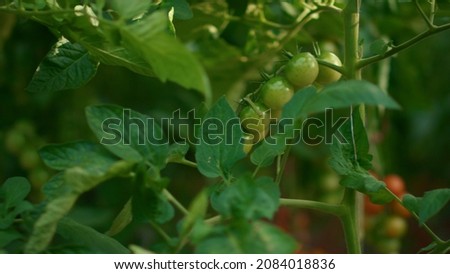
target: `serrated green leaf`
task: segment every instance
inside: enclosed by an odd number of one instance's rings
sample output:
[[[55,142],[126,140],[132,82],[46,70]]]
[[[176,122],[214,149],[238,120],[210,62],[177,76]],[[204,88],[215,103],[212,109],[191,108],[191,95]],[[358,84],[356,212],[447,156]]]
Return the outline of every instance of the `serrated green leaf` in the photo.
[[[189,214],[185,217],[183,221],[182,226],[180,233],[181,237],[186,236],[190,231],[195,224],[197,222],[203,220],[206,214],[208,207],[209,203],[208,202],[208,195],[206,190],[204,190],[197,195],[190,205],[188,210]]]
[[[126,203],[114,220],[110,228],[105,234],[109,236],[113,236],[117,234],[123,230],[132,220],[132,210],[131,199],[126,202]]]
[[[0,229],[5,229],[11,226],[14,222],[17,217],[21,214],[32,209],[34,207],[29,202],[24,200],[31,190],[31,186],[27,179],[22,177],[13,177],[8,179],[7,179],[0,189]]]
[[[163,8],[167,10],[170,10],[173,6],[174,10],[174,18],[176,19],[183,20],[187,20],[193,18],[193,14],[188,2],[185,0],[164,0],[161,6]]]
[[[72,245],[81,246],[87,249],[87,252],[91,253],[102,254],[127,254],[131,252],[116,240],[101,233],[100,233],[92,228],[81,224],[69,218],[63,218],[58,224],[56,233],[63,238],[64,245]]]
[[[337,139],[333,139],[333,142],[330,146],[331,157],[329,161],[330,166],[340,175],[346,175],[358,170],[360,167],[367,170],[371,169],[372,165],[371,163],[372,157],[369,153],[369,143],[366,131],[361,118],[359,111],[354,110],[353,112],[352,119],[348,119],[339,129],[342,135],[336,135]]]
[[[8,179],[7,179],[0,189],[0,200],[3,204],[4,208],[7,210],[18,205],[24,200],[31,190],[31,185],[27,179],[22,177],[13,177]]]
[[[119,28],[123,40],[124,46],[139,53],[148,64],[150,64],[156,76],[162,81],[170,80],[175,82],[186,88],[192,88],[202,92],[205,96],[206,101],[209,102],[211,94],[209,80],[205,71],[197,59],[175,38],[166,32],[169,22],[166,14],[162,12],[156,12],[151,15],[136,23]]]
[[[400,107],[391,97],[377,86],[369,82],[362,80],[349,80],[347,81],[341,81],[328,85],[312,99],[308,103],[305,110],[308,113],[313,113],[322,112],[327,108],[331,108],[335,109],[348,107],[362,104],[378,106],[382,106],[393,109],[399,109]]]
[[[386,40],[381,38],[376,40],[369,45],[369,52],[368,56],[372,56],[376,55],[383,54],[389,49],[390,42],[386,41]]]
[[[140,246],[134,245],[133,244],[129,246],[129,248],[133,254],[155,254],[155,253]]]
[[[104,148],[101,145],[86,141],[77,142],[59,145],[52,145],[46,146],[39,151],[39,153],[42,159],[47,166],[57,170],[62,170],[74,167],[80,167],[93,173],[97,172],[97,173],[101,174],[107,171],[110,166],[119,160]]]
[[[86,108],[86,114],[88,123],[91,129],[105,148],[117,156],[128,161],[135,162],[147,161],[151,162],[154,166],[162,168],[166,165],[166,159],[169,152],[169,147],[162,130],[155,119],[129,109],[124,109],[118,106],[107,105],[101,106],[90,106]]]
[[[174,210],[172,206],[163,195],[150,188],[142,188],[133,194],[132,201],[132,207],[133,219],[139,222],[145,222],[153,221],[157,223],[162,224],[168,221],[173,218],[174,214]]]
[[[149,9],[152,4],[152,1],[146,0],[129,0],[125,1],[121,0],[111,0],[110,3],[111,7],[124,19],[130,19],[143,14]]]
[[[187,143],[181,144],[176,143],[170,145],[167,160],[167,162],[175,162],[183,160],[185,157],[185,156],[189,150],[189,146]]]
[[[200,131],[200,138],[199,143],[196,147],[196,158],[199,170],[204,176],[212,178],[222,176],[227,176],[231,169],[237,162],[245,157],[243,146],[240,141],[243,135],[240,125],[239,119],[223,96],[210,110],[203,119]],[[211,129],[212,127],[218,130],[212,134]]]
[[[253,164],[263,167],[272,164],[275,157],[284,153],[288,140],[294,138],[294,129],[299,126],[296,122],[306,117],[305,106],[316,94],[316,90],[313,86],[297,91],[288,103],[283,108],[279,126],[283,126],[283,130],[279,130],[275,133],[267,137],[251,154],[251,160]],[[287,121],[289,123],[284,123],[283,121]]]
[[[33,92],[51,92],[69,89],[75,89],[85,85],[88,81],[94,77],[97,71],[98,64],[80,44],[74,44],[63,38],[59,41],[40,64],[27,88],[28,91]]]
[[[369,174],[364,172],[353,172],[343,177],[343,178],[340,182],[341,185],[348,188],[354,189],[365,194],[369,196],[372,202],[378,204],[385,204],[390,202],[395,198],[387,191],[385,183],[378,180]]]
[[[173,218],[174,214],[174,209],[167,199],[163,194],[163,189],[168,183],[168,179],[161,178],[158,172],[150,172],[146,170],[146,166],[142,164],[136,171],[136,177],[131,203],[132,214],[133,220],[140,222],[154,222],[162,224]]]
[[[271,218],[278,208],[280,195],[279,189],[275,182],[271,178],[265,177],[259,178],[255,180],[248,175],[240,178],[222,191],[214,191],[211,197],[211,201],[213,208],[226,218],[230,217],[239,218],[243,218],[249,220],[261,218]]]
[[[259,221],[249,223],[245,222],[235,223],[225,227],[218,227],[213,232],[198,243],[196,247],[196,253],[207,254],[282,254],[293,253],[297,247],[296,241],[279,229],[267,223]]]
[[[114,164],[103,174],[94,174],[80,167],[76,167],[70,168],[59,174],[50,180],[45,187],[47,196],[49,194],[49,199],[43,212],[34,224],[33,230],[25,248],[25,253],[39,253],[46,249],[55,234],[59,221],[72,209],[79,196],[95,187],[101,183],[111,178],[118,176],[122,176],[129,173],[135,164],[123,161],[119,161]]]
[[[449,188],[445,189],[437,189],[426,192],[422,198],[418,197],[414,197],[413,195],[407,194],[403,196],[403,203],[405,207],[409,210],[415,212],[419,216],[419,220],[420,224],[424,223],[440,211],[450,200],[450,189]]]
[[[0,231],[0,248],[3,248],[9,244],[14,241],[22,238],[22,236],[19,232],[12,229],[8,229],[10,230],[4,230]]]

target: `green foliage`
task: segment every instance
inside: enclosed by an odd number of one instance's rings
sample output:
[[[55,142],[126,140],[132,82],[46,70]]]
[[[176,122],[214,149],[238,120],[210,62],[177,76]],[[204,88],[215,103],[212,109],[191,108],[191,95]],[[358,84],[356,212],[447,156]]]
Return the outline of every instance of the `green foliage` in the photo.
[[[392,201],[393,197],[386,189],[386,185],[369,174],[367,170],[371,168],[372,155],[369,154],[369,144],[366,133],[359,111],[353,111],[353,115],[342,126],[342,138],[335,140],[330,146],[331,157],[329,161],[330,166],[343,178],[340,183],[343,186],[357,190],[368,195],[374,203],[384,204]]]
[[[395,198],[385,184],[368,173],[373,167],[368,132],[379,125],[370,124],[372,116],[360,105],[374,107],[379,115],[386,109],[400,109],[399,105],[381,88],[361,78],[361,68],[395,54],[432,34],[448,29],[450,25],[435,26],[399,46],[379,38],[369,46],[369,53],[363,54],[361,37],[371,36],[369,30],[359,37],[359,24],[349,25],[359,8],[350,4],[344,11],[340,2],[335,6],[333,1],[259,1],[256,5],[248,1],[221,0],[208,1],[165,0],[57,1],[5,1],[0,9],[30,18],[46,26],[59,39],[39,66],[27,88],[42,97],[45,90],[50,92],[81,88],[94,77],[100,64],[123,67],[135,73],[177,83],[160,90],[149,88],[153,98],[166,96],[168,89],[175,89],[180,100],[191,107],[194,101],[188,89],[199,91],[209,110],[196,128],[195,142],[169,144],[165,124],[160,125],[153,117],[166,117],[168,109],[151,109],[152,116],[115,105],[88,106],[85,110],[88,125],[100,143],[82,141],[42,147],[40,157],[48,167],[58,171],[42,188],[45,199],[34,206],[26,199],[38,200],[37,187],[42,186],[29,166],[23,165],[32,183],[21,177],[10,178],[0,187],[0,251],[35,253],[131,253],[113,236],[142,224],[150,224],[164,244],[157,242],[150,247],[130,246],[133,253],[169,252],[226,253],[291,253],[297,250],[297,241],[271,223],[284,227],[275,216],[280,204],[316,210],[337,216],[342,221],[348,252],[360,252],[360,241],[355,190],[368,195],[373,203],[384,204]],[[264,67],[271,70],[263,75],[290,76],[290,61],[270,64],[283,49],[306,47],[325,35],[338,44],[345,45],[346,63],[337,70],[344,80],[328,84],[311,78],[303,84],[315,84],[297,91],[282,110],[281,117],[265,140],[249,145],[255,147],[249,159],[245,159],[243,132],[236,112],[245,113],[240,105],[244,84],[254,79],[254,72]],[[290,150],[299,136],[302,124],[309,115],[320,114],[328,109],[349,109],[350,114],[329,145],[329,165],[340,177],[345,194],[340,204],[281,197],[280,188],[291,196],[317,194],[303,186],[309,173],[298,179],[292,171]],[[109,199],[120,191],[123,208],[108,208],[105,212],[118,212],[108,231],[103,233],[68,216],[80,209],[75,206],[82,195],[109,181],[129,183],[95,189]],[[431,253],[448,253],[450,242],[441,240],[424,223],[443,209],[450,199],[450,189],[437,189],[425,193],[423,197],[403,196],[403,205],[414,214],[433,238],[433,243],[422,250]],[[181,183],[194,191],[188,210],[168,189],[171,178],[189,178]],[[41,146],[29,129],[6,135],[21,138],[8,149],[15,155],[31,146]],[[8,19],[0,18],[0,69],[10,64],[5,62],[10,45],[4,43],[9,36]],[[264,92],[256,88],[247,96],[256,102],[245,107],[253,111],[251,105],[263,106],[261,100],[276,111],[283,105],[264,97]],[[92,84],[92,90],[107,88],[117,83],[110,78],[113,71],[106,67],[101,72],[108,81]],[[299,85],[304,75],[318,73],[305,65],[300,74],[288,78]],[[383,88],[388,81],[385,67],[377,72],[377,80]],[[128,98],[108,94],[100,101],[124,100],[123,105],[130,105]],[[295,143],[294,151],[308,170],[309,162],[303,160],[302,146]],[[16,77],[11,77],[14,94],[22,88]],[[290,176],[291,185],[281,186],[283,173]],[[144,86],[126,82],[121,88],[139,89]],[[77,97],[80,105],[101,100],[88,96],[84,102]],[[198,169],[188,173],[176,165],[184,165]],[[5,86],[2,80],[11,74],[0,72],[0,86]],[[317,65],[313,55],[304,51],[300,55],[308,55],[311,62]],[[345,41],[335,36],[340,34],[345,27]],[[333,185],[331,193],[338,196],[341,192]],[[275,173],[276,178],[258,176],[261,171],[264,175]],[[322,11],[329,11],[326,19],[322,20]],[[271,166],[276,158],[276,169],[262,168]],[[141,100],[141,108],[147,107],[147,101]],[[52,126],[38,128],[42,133]],[[49,175],[43,166],[37,170]],[[211,107],[213,98],[221,98]],[[212,184],[208,187],[204,186],[206,179]],[[14,73],[22,72],[12,65]],[[256,167],[251,175],[247,169]],[[319,159],[313,164],[324,165]],[[376,169],[381,165],[376,157]],[[48,99],[39,97],[41,104]],[[390,243],[401,243],[396,239]]]
[[[262,218],[271,218],[278,208],[280,195],[278,187],[272,179],[267,177],[259,178],[255,180],[248,175],[240,177],[229,186],[223,186],[214,191],[211,198],[213,208],[225,218],[234,217],[232,218],[251,220]]]
[[[197,253],[206,254],[240,254],[244,253],[257,254],[267,253],[274,254],[274,253],[281,254],[294,252],[297,246],[294,240],[285,234],[279,229],[271,225],[261,221],[252,222],[240,221],[224,226],[215,227],[212,232],[198,243],[196,249]]]
[[[84,169],[80,167],[74,167],[66,169],[62,175],[58,175],[48,182],[47,190],[50,195],[50,199],[45,206],[44,211],[37,220],[34,225],[33,231],[25,249],[26,253],[38,253],[43,251],[50,243],[56,231],[59,222],[70,210],[74,205],[79,196],[85,192],[90,190],[104,181],[110,178],[128,173],[133,165],[122,161],[118,161],[110,166],[106,171],[101,174]]]
[[[0,189],[0,229],[5,229],[11,226],[19,215],[25,212],[30,210],[32,206],[29,202],[25,200],[31,189],[30,184],[27,179],[20,177],[13,177],[6,180]],[[16,237],[13,234],[4,232],[6,233],[2,236],[10,239],[12,238],[8,236]]]
[[[153,165],[160,168],[165,166],[169,150],[168,145],[162,130],[156,121],[152,118],[134,111],[117,106],[91,106],[86,108],[86,113],[88,124],[94,133],[105,148],[117,156],[125,160],[133,162],[149,161]]]
[[[117,12],[122,19],[130,19],[143,14],[149,9],[151,5],[151,1],[132,0],[125,2],[126,1],[116,0],[112,0],[110,4],[113,9]]]
[[[310,113],[322,112],[326,108],[331,108],[335,109],[348,107],[362,104],[378,106],[383,106],[392,109],[399,109],[399,106],[390,96],[377,86],[369,82],[362,80],[349,80],[347,81],[341,81],[327,86],[321,91],[310,101],[306,107],[305,112]]]
[[[74,167],[80,167],[92,173],[97,173],[102,174],[113,164],[119,159],[115,157],[100,145],[90,142],[82,141],[60,145],[52,145],[46,146],[39,151],[40,155],[44,162],[47,166],[56,170],[63,170]]]
[[[105,235],[87,226],[81,224],[69,218],[63,218],[58,224],[56,232],[58,239],[63,247],[70,248],[81,248],[84,253],[95,254],[126,254],[131,252],[116,240]]]
[[[63,38],[58,42],[41,63],[27,88],[28,91],[33,92],[51,92],[69,89],[75,89],[83,86],[93,78],[97,71],[98,64],[80,44],[73,44],[69,41]]]
[[[212,178],[219,177],[228,178],[232,168],[239,160],[244,158],[245,154],[241,142],[243,135],[238,118],[223,96],[208,112],[203,119],[200,129],[200,134],[199,143],[196,148],[196,158],[199,170],[204,176]]]
[[[420,224],[423,224],[437,213],[450,201],[450,189],[437,189],[426,192],[423,197],[415,197],[410,194],[406,194],[403,198],[403,203],[406,208],[415,213],[419,216],[419,220]]]

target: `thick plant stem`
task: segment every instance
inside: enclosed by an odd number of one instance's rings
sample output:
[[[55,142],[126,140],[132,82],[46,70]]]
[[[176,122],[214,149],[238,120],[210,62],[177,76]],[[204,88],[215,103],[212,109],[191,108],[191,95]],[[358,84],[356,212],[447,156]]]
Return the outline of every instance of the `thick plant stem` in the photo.
[[[361,79],[361,70],[357,66],[361,56],[359,41],[359,21],[361,1],[359,0],[350,0],[343,12],[344,21],[345,47],[345,56],[344,63],[346,74],[349,79]],[[355,190],[347,188],[343,199],[342,204],[346,209],[345,214],[340,218],[343,225],[348,253],[356,254],[361,253],[360,235],[359,231],[360,209],[361,205],[358,201],[359,200],[358,194]]]

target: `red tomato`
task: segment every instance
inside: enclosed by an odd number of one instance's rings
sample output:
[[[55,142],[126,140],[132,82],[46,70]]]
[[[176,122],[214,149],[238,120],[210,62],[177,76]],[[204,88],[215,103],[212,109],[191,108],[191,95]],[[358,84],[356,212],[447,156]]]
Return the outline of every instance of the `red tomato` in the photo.
[[[406,191],[405,183],[401,177],[395,174],[392,174],[385,176],[384,181],[385,182],[388,189],[397,196],[400,197],[404,195]]]

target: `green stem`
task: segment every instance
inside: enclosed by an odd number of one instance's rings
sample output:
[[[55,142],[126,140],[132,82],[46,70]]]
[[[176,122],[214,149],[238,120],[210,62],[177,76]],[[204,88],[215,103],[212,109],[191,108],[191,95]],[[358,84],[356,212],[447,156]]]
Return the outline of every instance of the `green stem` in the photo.
[[[345,215],[345,207],[341,205],[337,205],[320,202],[308,200],[295,199],[291,199],[281,198],[280,201],[280,205],[299,208],[308,209],[319,211],[324,213],[331,214],[336,216],[341,217]]]
[[[287,145],[287,147],[283,155],[282,156],[279,169],[277,169],[276,182],[278,186],[281,182],[284,172],[287,162],[289,158],[290,150],[291,152],[292,145]]]
[[[173,196],[168,190],[164,189],[162,193],[167,199],[170,202],[185,215],[188,215],[189,213],[189,211]]]
[[[392,56],[400,52],[400,51],[408,49],[408,48],[417,44],[423,40],[433,35],[450,29],[450,23],[429,29],[419,34],[407,41],[397,46],[392,46],[392,48],[384,53],[370,57],[360,60],[358,64],[357,63],[357,68],[361,69],[362,68],[369,65]]]
[[[170,244],[172,240],[170,236],[157,224],[151,221],[150,222],[150,223],[153,228],[166,242]]]
[[[197,163],[191,161],[184,158],[182,159],[172,159],[167,162],[170,163],[175,163],[180,164],[194,168],[197,168]]]
[[[446,242],[437,235],[435,234],[427,224],[423,223],[422,226],[424,229],[430,236],[434,241],[440,244],[442,244]],[[403,203],[400,197],[396,196],[391,190],[386,187],[385,189],[394,197],[394,199],[404,207],[406,208]],[[420,219],[418,215],[414,212],[410,211],[410,212],[415,219],[420,223]],[[408,209],[407,209],[408,211],[410,210]]]
[[[337,66],[335,65],[323,60],[317,59],[317,61],[319,64],[332,69],[340,73],[345,76],[346,76],[346,72],[343,67]]]
[[[350,0],[343,11],[345,43],[345,50],[344,65],[348,79],[361,79],[361,70],[357,67],[361,54],[360,55],[359,34],[359,25],[361,0]],[[360,205],[358,202],[358,193],[354,190],[346,187],[344,197],[341,204],[346,209],[344,214],[341,217],[341,221],[343,226],[348,253],[357,254],[361,253],[360,236],[359,230]]]

